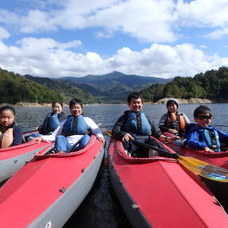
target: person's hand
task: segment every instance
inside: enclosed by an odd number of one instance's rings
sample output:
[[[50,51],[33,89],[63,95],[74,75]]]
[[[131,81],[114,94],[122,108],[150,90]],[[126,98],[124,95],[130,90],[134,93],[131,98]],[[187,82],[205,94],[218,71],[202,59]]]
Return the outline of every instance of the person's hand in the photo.
[[[102,143],[104,146],[105,144],[105,139],[102,137],[97,137],[98,141]]]
[[[123,136],[122,140],[123,142],[126,141],[133,141],[134,139],[134,137],[128,133],[127,133]]]
[[[32,140],[37,141],[38,141],[39,144],[42,140],[43,139],[42,136],[38,136],[40,137],[37,137]]]
[[[169,132],[173,134],[178,134],[178,130],[174,129],[169,129]]]
[[[172,142],[176,140],[179,140],[181,138],[178,136],[171,136],[173,137],[168,137],[166,138],[167,142]]]
[[[215,151],[214,151],[208,147],[205,147],[204,150],[211,153],[215,153]]]

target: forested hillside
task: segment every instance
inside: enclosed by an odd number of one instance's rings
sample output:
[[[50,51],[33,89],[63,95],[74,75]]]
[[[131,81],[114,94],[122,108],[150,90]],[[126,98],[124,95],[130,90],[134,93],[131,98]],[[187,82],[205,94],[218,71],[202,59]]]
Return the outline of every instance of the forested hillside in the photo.
[[[228,67],[221,67],[217,70],[211,70],[204,73],[197,74],[193,78],[189,77],[175,77],[173,81],[165,84],[157,84],[159,83],[153,85],[147,89],[141,91],[144,98],[148,101],[156,102],[160,99],[167,97],[172,97],[188,99],[191,98],[202,98],[213,99],[219,101],[228,100]]]
[[[89,92],[87,90],[83,89],[80,88],[75,85],[72,85],[72,83],[69,83],[53,79],[40,77],[34,77],[29,75],[25,75],[24,77],[30,80],[34,81],[47,87],[50,89],[55,91],[63,96],[65,102],[68,103],[69,101],[72,97],[76,97],[82,100],[83,100],[84,103],[92,103],[99,102],[98,99]]]
[[[0,69],[0,103],[7,103],[14,104],[18,102],[28,102],[49,103],[55,100],[63,100],[63,97],[56,92],[44,86],[29,80],[17,74]]]

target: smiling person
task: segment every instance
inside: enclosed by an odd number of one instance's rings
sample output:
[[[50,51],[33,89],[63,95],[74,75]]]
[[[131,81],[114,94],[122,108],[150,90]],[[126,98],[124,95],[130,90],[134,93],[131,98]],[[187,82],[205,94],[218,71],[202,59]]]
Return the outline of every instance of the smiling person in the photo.
[[[38,131],[40,132],[32,133],[33,134],[29,135],[28,140],[33,140],[33,139],[42,135],[49,135],[53,133],[55,129],[59,126],[61,121],[67,118],[64,112],[63,111],[63,103],[58,101],[54,101],[52,104],[52,109],[51,113],[48,113],[41,126],[38,127]]]
[[[195,109],[194,112],[194,119],[196,123],[192,123],[187,126],[186,131],[186,141],[187,145],[194,149],[204,150],[212,153],[221,151],[221,145],[222,143],[227,144],[228,140],[228,133],[225,133],[214,127],[210,125],[212,121],[212,114],[210,109],[206,106],[201,105]]]
[[[159,143],[158,143],[153,139],[149,136],[153,136],[163,142],[170,142],[179,138],[178,136],[170,137],[164,136],[156,126],[153,121],[149,121],[148,117],[142,112],[143,104],[142,98],[140,94],[136,92],[132,92],[128,97],[127,102],[130,110],[125,111],[123,115],[119,118],[113,127],[112,132],[112,136],[116,139],[122,141],[125,149],[130,153],[132,157],[149,157],[149,148],[144,148],[138,145],[135,141],[139,141],[143,143],[149,144],[153,146],[161,147]]]
[[[168,132],[172,134],[177,135],[181,137],[183,137],[184,130],[187,124],[191,122],[189,120],[187,117],[183,112],[179,112],[178,109],[179,105],[177,100],[173,98],[172,98],[168,100],[166,104],[167,109],[167,113],[161,116],[159,123],[159,127],[162,132]]]
[[[59,127],[50,135],[43,135],[39,137],[35,138],[35,140],[42,140],[51,142],[55,141],[55,152],[63,151],[65,152],[76,151],[81,149],[85,147],[88,143],[90,139],[90,133],[95,135],[100,142],[104,144],[105,142],[101,129],[98,126],[92,119],[83,115],[83,105],[81,100],[77,99],[72,99],[69,104],[70,111],[71,115],[68,115],[67,119],[62,121]]]
[[[4,148],[13,146],[21,144],[23,141],[23,136],[22,131],[19,126],[16,125],[15,120],[15,110],[13,107],[9,106],[4,106],[0,108],[0,148]]]

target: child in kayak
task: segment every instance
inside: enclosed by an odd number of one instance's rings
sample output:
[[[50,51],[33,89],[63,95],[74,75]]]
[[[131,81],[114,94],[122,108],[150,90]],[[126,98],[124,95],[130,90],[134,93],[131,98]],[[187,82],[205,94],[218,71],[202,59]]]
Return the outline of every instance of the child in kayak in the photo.
[[[149,136],[153,136],[163,142],[170,142],[179,138],[178,136],[168,137],[162,134],[160,130],[156,126],[153,121],[149,121],[148,119],[142,111],[143,104],[141,94],[134,92],[129,95],[127,101],[130,110],[124,112],[124,113],[117,121],[113,127],[112,132],[112,136],[116,139],[122,141],[125,149],[130,153],[132,157],[149,157],[149,148],[143,148],[136,142],[139,141],[154,146],[161,147],[159,143],[158,143],[153,139]],[[163,149],[165,148],[160,148]]]
[[[76,151],[81,149],[85,147],[88,143],[90,139],[89,133],[95,134],[97,138],[100,142],[104,144],[105,142],[101,129],[98,126],[92,119],[88,117],[84,117],[83,112],[83,105],[81,100],[77,99],[72,99],[69,104],[70,111],[71,115],[68,115],[67,119],[62,121],[59,127],[50,135],[43,135],[34,139],[39,141],[42,140],[51,142],[55,141],[55,152],[63,151],[65,152]]]
[[[61,121],[67,118],[64,112],[63,111],[63,104],[62,102],[54,101],[52,104],[52,112],[47,114],[47,115],[43,123],[39,128],[39,133],[43,135],[48,135],[52,133],[60,124]]]
[[[227,144],[228,140],[228,133],[223,132],[216,128],[210,125],[210,124],[212,120],[212,114],[210,109],[206,106],[201,105],[195,109],[194,112],[194,119],[196,123],[189,124],[186,129],[186,142],[188,146],[194,149],[203,150],[207,151],[212,153],[221,151],[221,146],[222,142]]]
[[[172,134],[177,135],[181,137],[183,137],[184,130],[187,124],[191,122],[189,120],[187,117],[184,113],[180,112],[178,112],[178,109],[179,105],[176,99],[172,98],[167,101],[166,105],[168,112],[161,116],[159,123],[159,127],[162,132],[168,132]]]
[[[54,101],[52,104],[52,112],[47,114],[47,115],[42,125],[38,127],[38,129],[39,133],[31,133],[33,134],[29,135],[28,140],[29,141],[33,139],[42,135],[49,135],[53,133],[55,129],[59,126],[61,121],[67,118],[64,112],[63,111],[63,104],[62,102]]]
[[[23,140],[23,135],[22,131],[19,126],[16,125],[15,120],[15,110],[13,107],[9,106],[4,106],[0,108],[0,148],[5,148],[22,144]]]

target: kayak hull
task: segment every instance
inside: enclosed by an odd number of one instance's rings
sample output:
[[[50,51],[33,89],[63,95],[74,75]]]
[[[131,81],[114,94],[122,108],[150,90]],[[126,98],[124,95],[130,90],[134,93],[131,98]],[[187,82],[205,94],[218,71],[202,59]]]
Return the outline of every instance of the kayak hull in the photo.
[[[27,164],[14,175],[0,190],[0,204],[0,213],[1,225],[5,227],[59,227],[63,226],[76,209],[79,206],[90,190],[94,182],[102,161],[104,151],[101,143],[96,140],[96,137],[93,136],[87,146],[81,151],[60,155],[56,154],[44,155],[39,155],[33,160]]]
[[[128,218],[131,223],[132,227],[208,227],[227,227],[228,223],[227,215],[208,189],[197,176],[191,175],[172,159],[164,158],[160,161],[159,157],[149,158],[130,158],[125,153],[121,142],[112,140],[109,147],[109,170],[113,187]],[[171,149],[168,150],[173,153]]]
[[[47,147],[47,148],[51,147],[52,143],[42,142],[38,144],[37,142],[31,141],[32,142],[23,143],[23,144],[7,148],[4,148],[0,149],[0,182],[10,177],[11,176],[26,163],[32,159],[33,159],[35,154],[39,152],[41,150]]]

